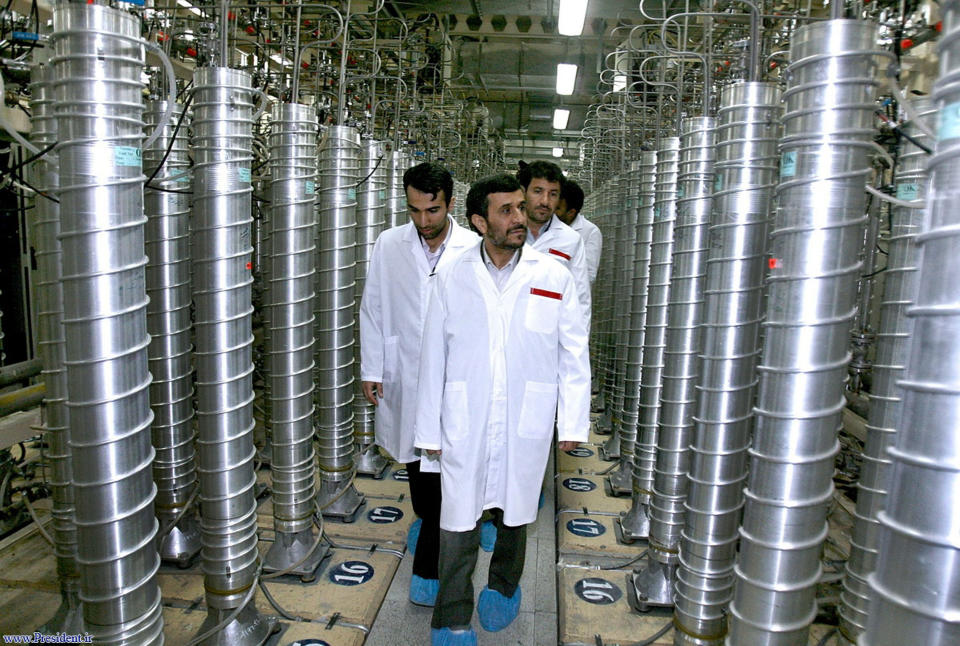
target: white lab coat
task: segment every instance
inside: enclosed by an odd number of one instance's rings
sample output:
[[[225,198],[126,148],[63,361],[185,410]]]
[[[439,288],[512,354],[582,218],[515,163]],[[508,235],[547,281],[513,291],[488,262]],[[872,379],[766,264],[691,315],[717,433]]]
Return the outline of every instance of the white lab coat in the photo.
[[[579,298],[585,317],[588,322],[588,329],[591,315],[591,285],[588,274],[586,255],[583,240],[571,227],[564,223],[554,214],[549,222],[549,229],[541,234],[532,244],[533,248],[551,256],[568,268],[574,279]]]
[[[459,532],[473,530],[484,509],[502,508],[506,525],[519,526],[535,521],[542,481],[554,433],[554,417],[560,441],[586,441],[589,437],[590,373],[586,329],[572,276],[558,262],[526,245],[502,292],[498,291],[482,259],[478,243],[466,251],[434,277],[421,357],[415,445],[422,449],[441,450],[442,529]]]
[[[379,236],[373,250],[360,306],[361,380],[382,383],[384,396],[375,411],[376,443],[400,463],[409,463],[419,459],[414,447],[414,429],[421,339],[428,301],[431,269],[425,256],[419,234],[412,222],[385,231]],[[438,270],[453,261],[459,253],[475,244],[479,239],[475,233],[458,225],[450,218],[451,227],[444,252],[437,265]]]
[[[592,286],[596,279],[598,271],[602,248],[602,234],[599,228],[594,224],[578,213],[569,226],[580,235],[583,241],[588,272],[589,283]]]

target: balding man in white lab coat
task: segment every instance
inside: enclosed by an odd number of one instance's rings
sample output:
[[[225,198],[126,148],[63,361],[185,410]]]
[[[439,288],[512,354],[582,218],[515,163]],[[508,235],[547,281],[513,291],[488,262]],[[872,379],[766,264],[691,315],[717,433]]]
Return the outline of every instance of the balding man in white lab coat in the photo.
[[[585,322],[573,276],[559,262],[527,245],[523,189],[512,175],[498,175],[473,184],[466,200],[471,225],[482,234],[482,240],[436,274],[431,292],[421,358],[415,445],[440,456],[442,499],[440,526],[440,589],[432,620],[432,646],[472,646],[478,638],[470,625],[473,609],[472,579],[480,538],[480,520],[484,510],[492,510],[498,534],[487,583],[478,600],[477,611],[482,628],[492,632],[508,627],[519,611],[527,525],[536,519],[540,488],[554,436],[554,416],[561,450],[569,450],[588,438],[590,391],[590,375]]]

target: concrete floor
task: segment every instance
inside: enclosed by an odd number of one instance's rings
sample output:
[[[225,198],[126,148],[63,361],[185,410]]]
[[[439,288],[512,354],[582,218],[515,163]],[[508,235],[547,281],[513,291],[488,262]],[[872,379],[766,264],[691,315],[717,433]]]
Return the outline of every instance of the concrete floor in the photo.
[[[478,634],[478,646],[556,646],[558,642],[557,629],[556,564],[554,484],[552,476],[544,489],[545,502],[538,515],[537,522],[529,527],[525,568],[521,582],[522,596],[520,616],[506,629],[496,634],[483,631],[475,615],[472,624]],[[408,599],[409,585],[411,580],[413,557],[407,553],[401,563],[364,646],[394,646],[401,644],[412,646],[427,646],[430,642],[430,623],[432,609],[413,605]],[[473,578],[476,596],[486,583],[491,554],[481,551]],[[546,472],[552,475],[554,471],[552,456]]]

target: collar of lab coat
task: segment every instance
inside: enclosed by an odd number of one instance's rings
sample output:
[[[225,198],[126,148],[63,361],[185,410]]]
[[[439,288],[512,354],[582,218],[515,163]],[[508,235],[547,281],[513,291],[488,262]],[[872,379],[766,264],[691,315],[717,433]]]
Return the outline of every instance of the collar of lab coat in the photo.
[[[445,243],[446,249],[437,264],[437,269],[455,254],[451,254],[451,249],[469,247],[474,243],[473,235],[454,221],[452,217],[448,215],[448,219],[450,226]],[[401,238],[408,243],[408,248],[413,255],[415,263],[427,274],[432,273],[423,250],[420,237],[413,222],[407,222]]]

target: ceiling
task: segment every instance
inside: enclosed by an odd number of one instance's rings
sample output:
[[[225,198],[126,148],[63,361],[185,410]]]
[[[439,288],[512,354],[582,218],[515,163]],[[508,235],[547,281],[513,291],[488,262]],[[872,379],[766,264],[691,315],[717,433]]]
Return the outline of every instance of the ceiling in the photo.
[[[630,25],[640,22],[640,12],[626,9],[630,4],[615,0],[589,0],[583,35],[576,37],[560,36],[556,30],[559,0],[429,0],[421,2],[393,0],[393,9],[409,17],[424,13],[435,13],[448,22],[452,63],[447,85],[463,99],[477,98],[489,111],[489,129],[502,135],[507,165],[512,166],[519,160],[551,159],[565,166],[577,163],[578,151],[576,145],[589,105],[595,102],[606,57],[626,37]],[[578,73],[573,96],[558,96],[555,90],[556,65],[561,62],[578,64]],[[552,125],[554,107],[564,107],[571,111],[567,131],[554,131]],[[566,150],[562,159],[552,157],[553,148],[559,146]]]

